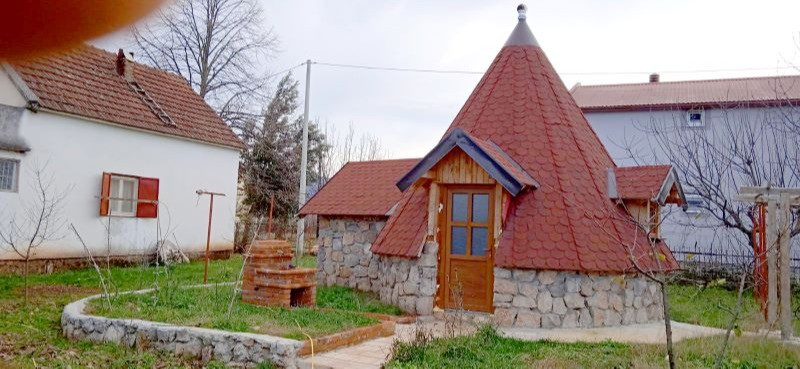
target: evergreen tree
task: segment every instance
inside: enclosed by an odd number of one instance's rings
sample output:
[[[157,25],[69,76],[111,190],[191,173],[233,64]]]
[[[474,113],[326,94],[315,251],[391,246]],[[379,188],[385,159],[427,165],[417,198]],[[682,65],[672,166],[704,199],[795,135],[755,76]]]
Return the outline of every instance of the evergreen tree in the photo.
[[[275,199],[273,216],[277,221],[290,219],[296,215],[299,185],[302,138],[302,115],[297,116],[298,100],[298,82],[292,79],[291,74],[287,74],[278,84],[272,99],[266,107],[262,124],[258,127],[253,127],[250,146],[243,156],[243,180],[246,197],[245,204],[250,206],[251,214],[268,215],[271,196]],[[312,183],[319,178],[319,163],[328,150],[324,135],[319,129],[317,125],[310,122],[309,129],[308,171],[307,182]]]

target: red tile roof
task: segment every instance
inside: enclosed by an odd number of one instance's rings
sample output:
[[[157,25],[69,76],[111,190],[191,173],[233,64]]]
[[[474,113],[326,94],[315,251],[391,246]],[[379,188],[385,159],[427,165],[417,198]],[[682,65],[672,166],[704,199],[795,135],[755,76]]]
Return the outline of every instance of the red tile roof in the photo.
[[[585,112],[629,110],[650,110],[735,107],[744,105],[749,106],[772,106],[790,104],[795,105],[800,102],[800,76],[787,76],[707,80],[603,85],[577,85],[572,88],[572,95],[579,107]]]
[[[651,166],[623,167],[619,167],[615,169],[615,173],[617,185],[618,198],[623,199],[634,199],[651,200],[656,198],[660,192],[668,176],[671,169],[671,165],[653,165]]]
[[[428,193],[426,188],[419,186],[413,186],[403,193],[402,199],[373,244],[371,250],[380,254],[411,258],[420,256],[427,231],[427,215]]]
[[[509,213],[496,251],[495,264],[500,267],[601,272],[634,272],[633,258],[643,269],[656,269],[660,258],[654,257],[646,235],[642,234],[632,218],[607,195],[607,168],[614,168],[615,164],[533,37],[520,37],[518,24],[507,45],[503,47],[454,120],[447,132],[459,128],[482,140],[493,142],[514,159],[527,172],[540,183],[540,187],[531,191],[523,191],[511,201]],[[426,210],[425,195],[415,194],[403,211],[392,216],[388,223],[398,223],[393,227],[386,226],[379,237],[397,244],[392,251],[380,249],[379,254],[405,256],[418,255],[421,245],[418,228],[423,226],[417,219],[424,217]],[[668,268],[678,267],[664,244],[660,248]],[[416,221],[404,225],[400,217]],[[531,33],[524,22],[520,22],[526,32]],[[400,239],[414,241],[400,244]],[[517,40],[529,40],[521,45]]]
[[[384,160],[347,163],[306,203],[300,211],[301,216],[313,214],[328,215],[376,216],[386,216],[387,212],[400,200],[402,193],[395,185],[398,179],[413,167],[420,159],[400,159],[398,160]]]
[[[201,97],[192,90],[187,81],[177,75],[140,64],[134,62],[134,78],[174,121],[175,125],[166,124],[156,116],[139,96],[116,71],[116,55],[87,45],[83,45],[71,51],[33,60],[16,63],[13,67],[25,84],[37,95],[40,108],[99,120],[138,129],[236,148],[242,148],[243,144],[227,125]]]
[[[474,138],[475,142],[496,162],[508,172],[513,177],[518,181],[530,187],[537,187],[539,186],[538,182],[513,159],[497,145],[491,141],[482,140],[478,138]]]

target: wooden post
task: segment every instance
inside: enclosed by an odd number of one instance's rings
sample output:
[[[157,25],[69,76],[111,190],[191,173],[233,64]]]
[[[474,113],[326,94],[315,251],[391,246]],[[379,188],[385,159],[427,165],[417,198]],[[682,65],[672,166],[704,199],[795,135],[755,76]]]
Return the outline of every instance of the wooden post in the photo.
[[[431,182],[429,189],[428,218],[428,222],[427,235],[435,239],[438,215],[439,201],[439,185],[435,182]]]
[[[778,289],[777,291],[778,281],[778,257],[779,241],[777,238],[777,206],[776,201],[770,200],[767,204],[767,232],[766,236],[768,273],[767,312],[767,320],[770,330],[774,328],[777,322]]]
[[[779,290],[781,334],[782,339],[786,340],[791,338],[793,333],[791,303],[790,266],[790,255],[791,199],[789,194],[782,193],[780,197],[780,213],[779,248],[779,261],[780,265]]]

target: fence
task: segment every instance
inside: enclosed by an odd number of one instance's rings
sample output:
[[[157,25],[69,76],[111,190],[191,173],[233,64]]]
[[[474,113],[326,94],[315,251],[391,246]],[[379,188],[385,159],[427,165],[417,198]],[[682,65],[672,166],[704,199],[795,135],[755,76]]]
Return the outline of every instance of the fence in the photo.
[[[693,250],[674,250],[672,253],[683,269],[698,271],[699,270],[722,271],[733,273],[740,271],[742,267],[751,265],[754,257],[752,252],[743,252],[739,253],[733,252],[723,252],[705,251],[697,249]],[[790,268],[792,277],[796,278],[800,278],[800,258],[793,256],[790,260]]]

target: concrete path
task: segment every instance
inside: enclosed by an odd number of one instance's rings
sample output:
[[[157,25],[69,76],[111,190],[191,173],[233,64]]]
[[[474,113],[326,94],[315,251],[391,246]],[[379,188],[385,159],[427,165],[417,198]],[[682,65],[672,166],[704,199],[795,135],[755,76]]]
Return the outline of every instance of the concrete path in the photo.
[[[299,367],[305,369],[313,368],[318,369],[379,369],[388,359],[395,340],[411,341],[418,331],[437,337],[444,336],[447,330],[444,320],[437,320],[432,322],[411,324],[397,324],[395,336],[371,340],[355,346],[343,348],[300,360]],[[651,323],[627,326],[585,329],[544,329],[522,328],[500,328],[499,332],[505,336],[518,339],[533,341],[546,339],[564,342],[598,342],[606,340],[629,343],[659,344],[665,342],[664,323]],[[673,339],[677,342],[685,339],[712,335],[723,334],[725,330],[676,322],[672,322]],[[475,330],[474,325],[464,325],[460,334],[469,334]]]
[[[550,340],[562,342],[599,342],[607,340],[626,343],[660,344],[666,341],[665,331],[663,321],[658,323],[640,324],[626,326],[595,328],[587,329],[583,328],[563,329],[504,328],[499,329],[500,333],[507,337],[530,341],[543,340]],[[685,339],[722,334],[724,334],[724,330],[720,329],[677,322],[672,321],[673,339],[675,343]]]

